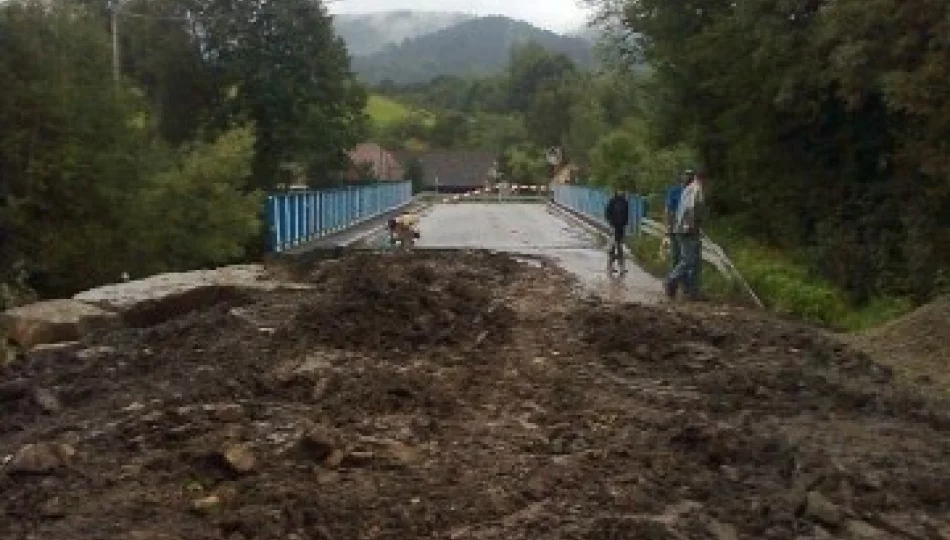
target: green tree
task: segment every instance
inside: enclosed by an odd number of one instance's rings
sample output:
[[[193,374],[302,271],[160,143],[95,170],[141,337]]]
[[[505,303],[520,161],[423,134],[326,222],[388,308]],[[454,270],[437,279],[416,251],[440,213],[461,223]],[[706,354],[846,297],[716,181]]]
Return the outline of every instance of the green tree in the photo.
[[[535,102],[536,97],[542,89],[553,84],[557,85],[578,71],[571,59],[565,55],[552,53],[536,42],[530,42],[512,48],[507,74],[508,80],[508,102],[509,108],[516,111],[527,112]]]
[[[227,131],[211,143],[196,143],[183,150],[170,167],[150,177],[138,192],[125,216],[128,221],[125,226],[126,252],[137,253],[136,257],[127,259],[125,270],[142,275],[184,268],[211,267],[240,260],[244,256],[246,248],[261,230],[260,212],[264,197],[258,192],[248,190],[254,153],[254,134],[251,128],[243,127]]]
[[[503,171],[506,181],[516,184],[540,184],[546,182],[547,165],[540,149],[530,144],[523,144],[508,149],[505,153]]]
[[[254,121],[257,131],[254,171],[255,185],[266,189],[275,183],[281,163],[302,163],[311,175],[318,176],[346,167],[346,151],[366,137],[369,122],[365,115],[366,93],[353,76],[344,42],[334,34],[332,20],[323,3],[315,0],[292,0],[262,3],[251,0],[193,0],[193,8],[201,24],[202,48],[210,69],[219,74],[219,88],[224,89],[220,106],[214,111],[220,126],[247,119]]]
[[[651,133],[659,147],[694,146],[714,178],[721,179],[713,193],[714,203],[744,226],[747,232],[783,249],[808,251],[815,265],[860,302],[878,293],[912,293],[922,299],[934,291],[941,268],[950,266],[946,253],[948,216],[945,209],[950,201],[950,172],[944,144],[950,123],[940,82],[950,74],[950,45],[927,37],[944,34],[950,18],[943,5],[925,0],[881,0],[872,9],[858,0],[799,2],[764,0],[667,2],[663,0],[612,1],[596,1],[605,16],[622,23],[623,39],[614,42],[629,57],[647,60],[652,64]]]
[[[429,140],[435,147],[448,149],[465,146],[468,140],[469,134],[469,120],[467,116],[461,113],[452,111],[438,115],[434,123],[429,130]]]
[[[132,198],[143,169],[148,168],[148,112],[133,91],[114,87],[111,78],[111,53],[108,39],[99,19],[80,6],[65,2],[15,1],[0,5],[0,79],[5,83],[0,98],[0,224],[6,238],[0,267],[19,261],[24,264],[34,286],[56,295],[118,278],[120,270],[115,258],[122,253],[123,210]]]
[[[420,193],[424,188],[424,183],[425,173],[424,166],[421,160],[417,158],[412,158],[406,163],[404,177],[405,179],[410,181],[413,189],[413,193]]]
[[[574,89],[570,80],[547,82],[539,88],[536,93],[529,109],[525,115],[525,124],[530,138],[533,143],[546,147],[563,145],[571,124],[571,107],[574,100]]]

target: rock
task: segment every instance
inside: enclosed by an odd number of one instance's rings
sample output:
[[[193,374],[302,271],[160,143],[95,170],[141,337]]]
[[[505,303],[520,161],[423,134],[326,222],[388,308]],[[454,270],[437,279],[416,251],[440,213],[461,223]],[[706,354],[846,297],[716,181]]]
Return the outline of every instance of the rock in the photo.
[[[40,511],[41,515],[45,517],[60,517],[65,514],[62,502],[58,497],[54,497],[41,504]]]
[[[368,466],[376,459],[376,454],[368,451],[353,451],[345,454],[340,464],[340,467],[345,468],[356,468]]]
[[[873,526],[866,522],[858,520],[850,520],[845,523],[844,528],[847,537],[852,540],[885,540],[891,537],[889,534]]]
[[[337,449],[341,446],[340,440],[337,434],[328,428],[323,427],[319,427],[311,430],[300,439],[298,446],[308,458],[318,461],[324,461]]]
[[[243,291],[262,290],[267,291],[308,289],[310,285],[271,280],[264,266],[252,264],[232,266],[209,270],[162,274],[139,280],[105,286],[78,294],[73,298],[120,314],[123,320],[134,326],[150,326],[178,317],[188,312],[218,304],[239,297]]]
[[[128,413],[141,411],[145,409],[145,405],[139,402],[134,402],[122,408],[122,411]]]
[[[197,512],[203,514],[208,514],[213,512],[219,508],[221,504],[221,501],[219,497],[215,495],[213,495],[192,501],[192,508]]]
[[[256,459],[254,454],[248,446],[243,444],[231,445],[222,452],[222,456],[225,462],[234,472],[241,474],[246,474],[253,471],[256,466]]]
[[[222,404],[215,406],[212,410],[212,414],[216,420],[224,422],[236,422],[241,420],[245,415],[244,407],[239,404],[230,403],[232,404]]]
[[[81,350],[76,353],[76,357],[81,360],[88,360],[105,356],[107,356],[116,352],[116,348],[109,346],[95,346],[97,347],[92,347]]]
[[[48,473],[54,470],[69,464],[76,452],[72,446],[64,443],[37,443],[25,445],[17,452],[9,463],[8,468],[11,473],[38,474]]]
[[[30,349],[38,345],[75,341],[86,335],[92,330],[115,326],[119,323],[118,316],[114,313],[88,303],[76,300],[50,300],[11,309],[0,314],[0,328],[5,328],[9,339],[23,349]]]
[[[17,358],[17,350],[0,332],[0,366],[2,366],[13,363]]]
[[[35,403],[41,407],[46,413],[58,413],[63,409],[60,401],[56,395],[51,391],[46,389],[38,388],[34,390],[32,397]]]
[[[31,387],[29,380],[22,378],[18,378],[0,383],[0,402],[17,400],[27,395]]]
[[[381,458],[401,464],[406,465],[415,462],[419,459],[419,454],[415,449],[401,442],[390,439],[380,439],[372,437],[363,437],[358,440],[360,446],[366,446],[370,452]]]
[[[868,472],[862,475],[860,479],[860,485],[863,487],[875,490],[879,490],[883,488],[884,484],[884,481],[880,473],[871,471],[873,472]]]
[[[154,411],[143,416],[142,415],[141,422],[148,424],[154,424],[160,421],[164,417],[164,413],[161,411]]]
[[[334,469],[339,468],[346,457],[348,453],[341,449],[334,449],[331,453],[323,462],[323,466],[324,466],[330,469]]]
[[[818,491],[809,491],[806,497],[805,513],[809,516],[821,523],[831,526],[835,526],[840,525],[843,517],[840,508],[829,500]]]
[[[708,525],[709,533],[717,540],[738,540],[738,534],[735,527],[731,524],[721,523],[717,521],[711,521]]]
[[[81,341],[66,341],[66,342],[42,344],[34,346],[30,350],[26,352],[27,357],[31,358],[48,353],[55,352],[71,352],[78,351],[81,347]]]

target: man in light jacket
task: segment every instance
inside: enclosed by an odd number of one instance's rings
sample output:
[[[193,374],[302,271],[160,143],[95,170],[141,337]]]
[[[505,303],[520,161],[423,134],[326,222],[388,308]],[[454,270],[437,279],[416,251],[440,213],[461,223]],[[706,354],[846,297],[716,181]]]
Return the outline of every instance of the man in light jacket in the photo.
[[[678,290],[681,284],[688,299],[695,300],[701,299],[699,288],[700,267],[702,263],[701,252],[701,229],[706,212],[705,199],[701,177],[694,174],[689,184],[684,188],[673,225],[672,234],[676,236],[680,250],[679,261],[673,269],[665,282],[665,291],[668,297],[672,299],[676,297]]]

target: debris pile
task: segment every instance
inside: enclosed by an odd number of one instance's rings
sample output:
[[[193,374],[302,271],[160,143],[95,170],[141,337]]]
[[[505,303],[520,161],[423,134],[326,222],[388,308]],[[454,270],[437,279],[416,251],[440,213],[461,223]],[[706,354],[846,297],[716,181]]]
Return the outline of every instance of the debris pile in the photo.
[[[498,255],[474,254],[455,262],[445,257],[391,255],[363,255],[339,260],[315,272],[310,278],[322,291],[300,307],[287,332],[294,333],[305,330],[314,343],[341,349],[359,349],[391,353],[416,351],[421,347],[475,345],[502,339],[512,321],[511,309],[493,298],[493,291],[515,277],[519,269],[509,258]]]
[[[570,296],[571,280],[550,265],[527,265],[497,254],[419,253],[347,256],[295,275],[313,288],[254,291],[161,323],[138,328],[103,329],[71,344],[35,350],[0,371],[0,538],[59,540],[244,540],[356,538],[391,540],[430,538],[461,540],[770,539],[950,538],[950,404],[895,384],[888,370],[811,328],[736,309],[591,304]]]

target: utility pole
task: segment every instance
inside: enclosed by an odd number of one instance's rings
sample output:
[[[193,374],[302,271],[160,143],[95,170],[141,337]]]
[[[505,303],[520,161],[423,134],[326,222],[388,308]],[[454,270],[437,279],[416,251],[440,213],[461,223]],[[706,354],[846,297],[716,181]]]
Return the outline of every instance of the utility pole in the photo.
[[[111,16],[112,48],[113,58],[113,74],[114,86],[118,87],[120,75],[120,56],[119,49],[118,26],[118,0],[112,0],[109,5]]]

